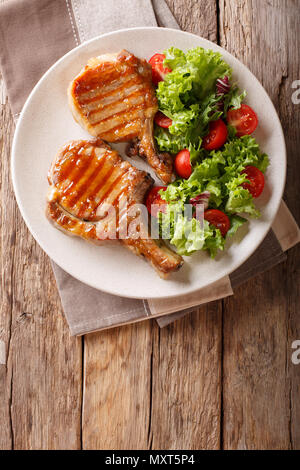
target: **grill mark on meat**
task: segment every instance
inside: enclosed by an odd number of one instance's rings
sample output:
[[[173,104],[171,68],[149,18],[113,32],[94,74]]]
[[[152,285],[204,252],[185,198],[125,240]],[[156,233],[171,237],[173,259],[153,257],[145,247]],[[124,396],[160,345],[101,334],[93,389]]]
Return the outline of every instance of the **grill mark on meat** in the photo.
[[[138,118],[142,119],[143,115],[143,102],[136,106],[134,105],[124,111],[118,112],[113,114],[106,118],[104,118],[91,124],[101,133],[110,131],[116,127],[117,127],[116,122],[125,126],[132,120],[134,120]]]
[[[69,145],[65,147],[65,151],[64,158],[60,162],[58,168],[55,162],[54,168],[52,172],[53,180],[56,183],[60,183],[63,181],[68,179],[68,177],[78,169],[77,162],[80,157],[83,149],[79,150],[79,147],[75,145],[73,147]],[[77,148],[80,152],[81,153],[77,152]]]
[[[89,160],[87,159],[78,158],[75,167],[71,171],[68,176],[68,177],[64,179],[61,183],[63,186],[63,192],[66,196],[69,193],[70,189],[75,187],[77,183],[80,179],[88,167],[89,165]]]
[[[114,205],[115,206],[118,201],[120,198],[121,194],[123,194],[127,186],[128,188],[128,183],[125,179],[124,177],[126,173],[130,173],[131,171],[130,167],[127,167],[122,173],[121,171],[118,177],[114,182],[107,190],[99,204],[100,207],[103,202]]]
[[[53,176],[53,181],[59,183],[64,180],[68,178],[68,177],[74,169],[74,164],[77,160],[78,159],[78,155],[71,155],[73,156],[69,159],[65,158],[63,162],[60,165],[59,169],[58,170],[55,166],[52,174]]]
[[[123,140],[127,141],[129,137],[130,138],[134,138],[136,134],[136,129],[140,124],[140,119],[138,119],[128,124],[120,124],[113,128],[111,130],[101,134],[101,135],[104,140],[113,142],[115,139],[116,134],[120,143]]]
[[[103,202],[104,196],[107,192],[107,191],[115,182],[118,178],[119,177],[120,169],[117,165],[116,167],[111,167],[105,179],[103,178],[99,179],[99,181],[95,191],[95,201],[97,206],[101,203]]]
[[[92,185],[91,183],[90,191],[94,196],[95,201],[97,201],[97,197],[99,196],[99,192],[101,188],[104,184],[104,182],[106,182],[111,178],[113,173],[115,170],[114,165],[118,163],[118,159],[111,160],[106,158],[102,169],[101,175],[99,175],[98,179],[97,177]]]
[[[118,100],[119,97],[125,98],[130,96],[133,91],[138,91],[142,92],[146,85],[139,79],[134,78],[127,83],[121,85],[123,86],[116,87],[111,91],[105,93],[104,94],[102,90],[96,94],[91,98],[87,102],[87,100],[83,102],[79,101],[79,105],[83,110],[86,109],[91,110],[95,109],[99,105],[104,105],[112,103]]]
[[[83,199],[87,197],[87,192],[90,191],[90,186],[93,181],[101,171],[104,165],[105,159],[105,153],[99,161],[97,158],[95,163],[93,159],[86,171],[81,176],[81,180],[74,189],[75,193],[73,197],[71,197],[69,201],[70,207],[74,206],[80,202],[82,198]]]
[[[106,96],[117,88],[121,84],[127,84],[132,81],[136,82],[136,74],[129,74],[118,77],[118,79],[112,80],[109,85],[100,86],[98,85],[92,90],[85,93],[79,93],[78,90],[75,90],[75,93],[78,97],[79,103],[82,104],[92,102],[94,98],[98,96],[100,89],[101,91],[100,96]],[[76,84],[75,86],[74,88],[76,88]]]
[[[170,183],[173,178],[173,161],[170,155],[158,156],[153,135],[153,119],[158,107],[155,91],[152,84],[151,67],[145,60],[138,58],[126,51],[122,51],[117,54],[106,54],[89,60],[87,65],[71,83],[68,90],[69,103],[75,119],[81,126],[94,136],[102,138],[110,142],[125,142],[134,139],[138,139],[141,145],[139,155],[144,157],[164,183]]]
[[[55,226],[71,235],[75,235],[90,241],[99,242],[103,239],[117,238],[123,244],[136,254],[145,257],[159,273],[163,277],[176,270],[182,265],[182,258],[160,242],[149,239],[147,227],[139,218],[139,210],[134,213],[129,212],[131,207],[135,204],[142,203],[146,193],[154,182],[148,174],[133,167],[129,162],[122,160],[116,151],[111,150],[109,146],[99,139],[90,142],[82,141],[65,146],[58,155],[55,162],[51,167],[49,174],[50,189],[48,194],[46,214],[49,219]],[[117,219],[106,217],[106,212],[102,218],[97,210],[105,203],[112,204],[116,210]],[[130,239],[135,232],[127,234],[127,239],[119,239],[123,233],[123,221],[129,231],[132,220],[139,234],[139,239]],[[71,175],[77,180],[77,184],[69,184],[69,190],[64,193],[66,179],[62,178],[60,173],[65,174],[68,167],[68,182],[73,183]],[[71,171],[66,164],[68,159],[72,162],[73,171]],[[120,204],[122,196],[126,196],[126,205]],[[78,168],[82,169],[81,176],[78,181]],[[113,231],[117,223],[117,232]],[[87,161],[89,165],[82,165]]]
[[[109,197],[110,193],[113,191],[117,192],[119,190],[118,185],[122,183],[122,180],[125,174],[128,172],[129,168],[125,166],[125,170],[124,168],[119,169],[119,172],[116,178],[111,182],[108,181],[106,185],[105,191],[103,192],[101,196],[98,200],[99,202],[99,206],[105,202],[106,202]],[[111,202],[112,203],[116,201]],[[128,181],[127,184],[128,186]]]
[[[76,206],[80,208],[78,216],[82,216],[84,214],[89,206],[93,211],[97,206],[97,202],[96,198],[100,187],[103,185],[103,181],[108,179],[112,172],[111,163],[108,163],[104,157],[101,165],[99,165],[97,172],[94,177],[89,183],[88,191],[81,195],[81,196],[76,202]]]
[[[122,180],[125,174],[129,170],[126,167],[125,171],[121,172],[112,182],[106,182],[107,184],[111,183],[106,192],[100,201],[95,198],[94,194],[86,193],[86,203],[83,202],[80,208],[78,213],[78,217],[82,217],[87,218],[92,213],[101,206],[102,202],[108,203],[114,205],[117,203],[121,193],[124,187],[119,188],[119,180]]]
[[[123,101],[125,100],[128,101],[135,95],[139,95],[145,91],[145,87],[143,83],[139,83],[141,84],[136,84],[129,88],[125,88],[122,92],[122,89],[117,89],[113,94],[109,94],[105,97],[100,99],[97,98],[94,102],[89,105],[80,105],[84,112],[88,112],[89,116],[93,115],[98,112],[103,111],[108,107]]]
[[[126,99],[121,98],[111,104],[104,107],[100,109],[99,108],[92,111],[92,112],[88,111],[88,114],[91,125],[94,125],[109,118],[113,117],[117,114],[127,111],[128,112],[135,107],[144,103],[144,98],[138,91],[133,93],[129,102],[129,98],[124,98]]]
[[[95,67],[87,65],[84,70],[84,75],[76,78],[74,82],[74,92],[78,95],[83,95],[90,92],[90,90],[93,90],[99,86],[99,75],[101,75],[101,85],[109,89],[110,85],[112,88],[119,79],[121,74],[124,76],[129,74],[125,74],[119,69],[117,70],[114,66],[110,64],[108,69],[106,64],[106,71],[104,67],[103,68],[104,63],[101,64]]]

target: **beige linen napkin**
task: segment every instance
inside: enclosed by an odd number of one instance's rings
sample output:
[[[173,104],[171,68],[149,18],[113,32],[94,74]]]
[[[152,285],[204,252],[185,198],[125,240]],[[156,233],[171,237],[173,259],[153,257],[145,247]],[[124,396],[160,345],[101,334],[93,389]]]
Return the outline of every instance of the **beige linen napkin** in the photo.
[[[159,26],[179,28],[164,0],[68,0],[7,0],[0,8],[0,65],[7,87],[10,103],[15,119],[17,119],[28,94],[41,76],[54,62],[71,49],[83,42],[101,34],[119,29],[140,26]],[[104,293],[89,287],[73,278],[52,262],[63,307],[72,335],[77,335],[159,316],[159,325],[163,326],[193,310],[201,304],[232,295],[235,287],[251,277],[271,267],[285,259],[284,251],[300,241],[299,229],[287,208],[283,202],[273,227],[262,244],[247,262],[235,272],[217,282],[190,295],[174,299],[153,300],[155,299],[142,300],[123,298]]]

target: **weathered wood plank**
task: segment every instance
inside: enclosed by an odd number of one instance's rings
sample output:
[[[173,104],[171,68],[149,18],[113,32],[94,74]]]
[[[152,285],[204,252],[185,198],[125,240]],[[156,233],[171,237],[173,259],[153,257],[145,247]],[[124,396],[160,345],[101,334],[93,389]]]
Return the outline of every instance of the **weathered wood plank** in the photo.
[[[299,368],[290,365],[291,341],[299,336],[299,313],[296,306],[299,301],[299,273],[295,270],[299,263],[299,251],[293,250],[289,255],[288,264],[279,266],[241,287],[233,298],[224,300],[224,367],[223,402],[224,406],[223,441],[225,449],[288,449],[299,445],[299,431],[296,431],[296,424],[299,419]],[[220,33],[221,45],[231,52],[245,63],[263,83],[278,110],[286,132],[288,148],[289,170],[286,195],[287,201],[294,212],[299,218],[299,202],[294,199],[298,186],[297,163],[299,144],[299,106],[297,111],[291,101],[291,87],[292,81],[299,78],[299,55],[296,51],[296,45],[299,41],[299,2],[288,0],[272,0],[268,1],[254,0],[220,0]]]
[[[220,432],[220,374],[221,302],[202,309],[199,313],[189,317],[160,333],[156,324],[148,322],[123,328],[86,336],[84,349],[85,375],[83,415],[83,447],[88,449],[141,448],[188,448],[205,447],[218,448]],[[213,40],[217,39],[216,1],[198,1],[168,0],[168,4],[183,28]],[[205,355],[209,353],[209,361],[202,365]],[[209,375],[209,366],[214,370],[213,376]],[[193,343],[191,348],[191,335],[195,332]],[[195,401],[191,407],[191,395]],[[180,380],[184,373],[184,383]],[[182,432],[182,425],[186,432]]]
[[[10,371],[6,368],[7,356],[7,351],[10,338],[11,307],[12,303],[11,298],[11,283],[9,282],[6,284],[2,274],[1,277],[1,303],[0,326],[1,355],[0,368],[0,394],[1,398],[0,405],[0,449],[12,449],[12,432],[10,414],[11,378]],[[5,105],[6,101],[6,91],[2,80],[0,77],[0,105],[1,109],[0,128],[0,146],[1,156],[8,155],[8,146],[10,141],[11,123],[11,119],[9,111]],[[1,168],[0,175],[1,181],[0,185],[1,203],[5,198],[5,184],[3,172],[3,158],[1,158]],[[3,230],[1,230],[1,261],[3,266],[4,256],[9,257],[11,253],[5,253]],[[0,203],[1,225],[2,229],[3,212],[4,206]],[[7,140],[3,136],[8,136]]]
[[[153,358],[151,436],[153,449],[218,449],[220,445],[221,373],[222,302],[216,302],[204,307],[171,326],[159,331],[156,327],[154,339]],[[182,29],[195,33],[214,41],[217,41],[217,18],[215,1],[168,0],[169,5]]]
[[[285,33],[287,53],[288,54],[286,71],[283,75],[279,90],[279,111],[286,138],[288,158],[288,169],[285,199],[300,225],[300,209],[299,198],[294,196],[299,194],[299,159],[300,137],[299,133],[300,125],[300,103],[292,99],[295,89],[295,82],[300,79],[300,56],[299,52],[300,36],[300,2],[296,0],[287,2],[283,13],[286,17],[286,29]],[[300,247],[298,246],[289,254],[287,262],[286,269],[283,274],[285,280],[287,315],[286,367],[289,387],[287,392],[289,396],[289,427],[291,448],[300,450],[300,366],[293,364],[291,360],[292,351],[291,346],[294,340],[300,340],[300,319],[299,310],[300,288]],[[299,81],[297,87],[299,91]]]
[[[68,328],[64,319],[51,268],[48,258],[37,245],[28,231],[17,208],[10,179],[10,148],[14,129],[14,125],[5,93],[2,94],[0,126],[2,130],[1,147],[1,275],[2,286],[1,293],[0,339],[4,344],[5,354],[1,353],[0,376],[0,391],[1,395],[0,410],[0,449],[80,449],[81,391],[82,376],[81,357],[81,340],[70,338]]]
[[[155,449],[182,448],[220,448],[221,384],[221,341],[222,319],[221,302],[203,308],[198,312],[163,330],[148,322],[87,336],[85,340],[85,377],[82,442],[84,448],[151,448]],[[0,96],[4,97],[0,118],[1,182],[0,192],[2,284],[0,327],[0,341],[4,341],[7,362],[0,365],[0,448],[80,448],[81,346],[81,340],[70,338],[62,313],[49,263],[28,233],[15,205],[9,178],[9,150],[13,127],[5,92],[1,93],[0,80]],[[291,342],[300,337],[299,313],[299,249],[291,252],[286,266],[279,267],[242,287],[234,298],[225,301],[224,340],[223,444],[225,448],[300,448],[299,419],[300,366],[291,364]],[[260,1],[220,0],[220,35],[222,44],[250,67],[270,93],[283,121],[287,139],[289,162],[286,200],[300,222],[299,204],[295,196],[299,186],[296,161],[299,144],[299,105],[291,105],[292,81],[299,79],[299,60],[295,45],[299,43],[298,1],[294,0]],[[182,28],[217,41],[216,1],[167,0]],[[0,363],[3,357],[0,343]]]
[[[82,441],[84,449],[148,449],[151,381],[152,327],[151,322],[143,322],[137,324],[85,336],[84,349],[84,385],[83,404]]]
[[[216,42],[218,37],[217,28],[217,0],[166,0],[179,25],[182,30],[196,34],[214,42]]]
[[[153,449],[220,449],[221,397],[221,364],[222,308],[220,302],[215,302],[161,330],[156,332],[154,346],[151,429]]]

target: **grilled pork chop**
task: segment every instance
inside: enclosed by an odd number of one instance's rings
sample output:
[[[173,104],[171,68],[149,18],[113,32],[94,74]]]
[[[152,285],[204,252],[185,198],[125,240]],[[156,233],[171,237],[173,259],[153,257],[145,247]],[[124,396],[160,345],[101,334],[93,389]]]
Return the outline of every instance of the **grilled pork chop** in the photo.
[[[110,143],[134,141],[135,147],[141,157],[145,158],[150,165],[164,183],[171,183],[173,176],[173,164],[171,156],[166,153],[157,153],[153,136],[153,118],[158,109],[157,101],[152,83],[151,67],[145,60],[141,60],[124,50],[118,53],[102,55],[98,57],[90,59],[85,67],[71,83],[68,89],[69,104],[76,121],[93,136],[101,138]]]
[[[55,226],[71,235],[75,235],[90,241],[99,242],[104,239],[110,238],[111,228],[115,228],[116,238],[136,254],[145,257],[153,266],[161,277],[165,278],[170,273],[179,269],[183,262],[182,258],[171,250],[161,241],[149,238],[148,229],[142,221],[139,225],[139,237],[130,238],[129,229],[126,238],[121,239],[120,225],[126,219],[129,228],[131,222],[136,222],[139,214],[129,212],[134,204],[142,204],[146,193],[153,184],[153,180],[148,173],[139,170],[123,159],[118,154],[99,138],[91,141],[73,141],[63,147],[59,152],[50,169],[48,176],[50,187],[48,195],[46,213],[48,218]],[[115,223],[109,212],[109,207],[115,208],[118,215]],[[127,206],[122,203],[126,196]]]

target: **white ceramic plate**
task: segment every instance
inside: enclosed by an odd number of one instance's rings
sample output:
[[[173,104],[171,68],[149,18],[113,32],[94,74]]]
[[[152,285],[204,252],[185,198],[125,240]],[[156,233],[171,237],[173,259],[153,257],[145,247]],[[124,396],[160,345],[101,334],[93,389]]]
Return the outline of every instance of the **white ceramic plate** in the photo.
[[[48,255],[60,266],[74,277],[91,286],[121,296],[140,298],[156,298],[171,297],[189,293],[212,283],[235,270],[253,253],[266,235],[277,212],[284,188],[286,168],[286,153],[283,133],[278,117],[270,99],[261,85],[245,66],[227,52],[213,43],[194,35],[176,30],[160,28],[137,28],[113,32],[94,39],[74,49],[52,66],[35,87],[25,104],[17,125],[12,149],[12,178],[18,205],[31,233]],[[241,89],[246,89],[248,94],[246,102],[256,110],[260,121],[256,136],[263,150],[269,154],[271,163],[266,175],[267,184],[262,196],[256,202],[262,213],[260,220],[251,220],[227,246],[226,250],[213,261],[203,251],[187,259],[182,269],[167,280],[162,280],[148,264],[118,244],[95,246],[80,239],[67,236],[53,227],[45,218],[45,201],[48,185],[46,177],[50,165],[60,146],[72,139],[89,138],[88,134],[74,121],[68,107],[66,91],[68,84],[91,57],[125,48],[139,57],[148,59],[155,53],[172,46],[185,50],[198,46],[221,52],[224,58],[232,67]],[[141,169],[151,170],[140,158],[132,162]]]

